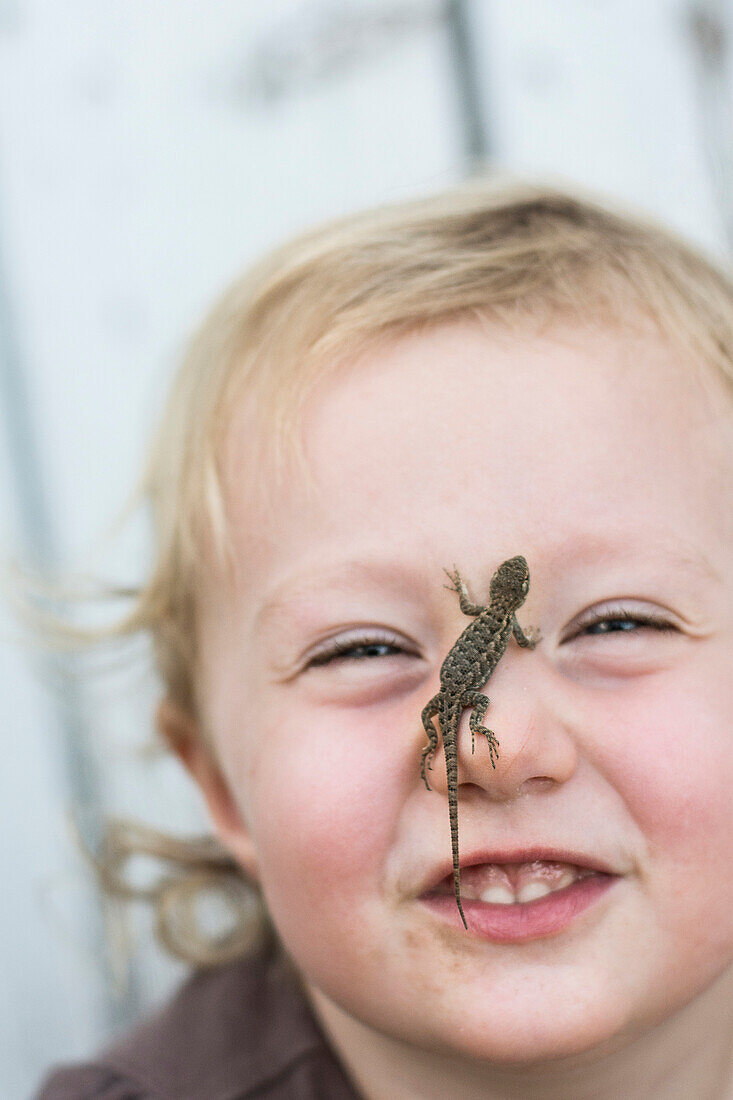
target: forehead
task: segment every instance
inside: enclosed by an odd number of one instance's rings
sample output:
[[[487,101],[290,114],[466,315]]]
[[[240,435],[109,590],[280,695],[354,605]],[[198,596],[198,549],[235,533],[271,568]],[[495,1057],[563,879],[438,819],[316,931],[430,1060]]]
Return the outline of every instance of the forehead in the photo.
[[[622,534],[663,543],[666,531],[683,540],[730,538],[730,476],[733,460],[733,402],[721,379],[690,364],[652,332],[559,328],[541,337],[493,331],[474,322],[457,322],[406,336],[362,357],[318,385],[305,405],[300,426],[308,476],[293,468],[276,488],[260,467],[258,492],[247,463],[253,427],[249,412],[233,419],[226,484],[228,513],[238,551],[254,566],[286,570],[297,560],[315,565],[345,557],[358,561],[388,546],[407,559],[430,551],[449,562],[468,545],[486,543],[492,562],[530,548],[560,544],[580,531],[590,538],[615,540]]]

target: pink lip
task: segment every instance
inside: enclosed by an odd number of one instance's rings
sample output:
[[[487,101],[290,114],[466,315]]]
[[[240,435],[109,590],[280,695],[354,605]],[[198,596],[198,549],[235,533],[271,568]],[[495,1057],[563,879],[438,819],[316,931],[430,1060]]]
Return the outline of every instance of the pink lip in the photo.
[[[504,905],[463,899],[462,903],[469,933],[496,943],[519,943],[556,934],[566,928],[576,917],[595,903],[618,881],[618,876],[599,872],[543,897],[529,902]],[[428,894],[419,898],[420,902],[440,917],[464,931],[454,897],[448,895]]]

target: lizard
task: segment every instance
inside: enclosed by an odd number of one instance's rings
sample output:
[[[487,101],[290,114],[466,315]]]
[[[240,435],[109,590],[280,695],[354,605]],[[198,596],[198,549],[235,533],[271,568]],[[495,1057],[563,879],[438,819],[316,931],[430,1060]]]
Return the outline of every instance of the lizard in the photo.
[[[492,766],[495,770],[499,744],[493,732],[482,724],[490,699],[478,690],[489,680],[513,635],[520,647],[533,649],[539,639],[533,632],[524,633],[516,618],[516,611],[523,604],[529,589],[529,571],[525,557],[516,556],[503,562],[493,575],[490,584],[490,601],[488,606],[474,605],[455,565],[453,571],[444,570],[452,584],[443,587],[458,593],[461,612],[475,618],[463,631],[446,656],[440,670],[440,689],[423,708],[421,718],[429,742],[422,750],[421,775],[427,789],[431,790],[427,777],[438,742],[438,735],[433,720],[438,715],[445,756],[453,868],[454,894],[463,925],[468,929],[461,902],[458,839],[458,781],[457,736],[463,710],[471,707],[470,722],[472,753],[475,749],[475,736],[478,732],[486,737]]]

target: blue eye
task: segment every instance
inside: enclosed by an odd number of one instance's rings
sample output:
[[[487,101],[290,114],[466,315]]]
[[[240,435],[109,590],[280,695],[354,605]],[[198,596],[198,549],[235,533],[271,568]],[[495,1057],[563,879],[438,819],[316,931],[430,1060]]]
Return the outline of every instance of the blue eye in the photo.
[[[587,621],[579,626],[579,634],[596,635],[623,632],[633,632],[640,628],[646,627],[659,631],[670,631],[676,629],[668,620],[654,615],[627,612],[620,610],[614,613],[600,612]]]
[[[629,631],[635,629],[639,624],[639,620],[624,619],[617,618],[602,620],[591,624],[586,628],[586,632],[590,634],[598,634],[619,631]]]
[[[350,661],[368,661],[377,658],[386,657],[406,652],[394,641],[390,641],[380,638],[374,638],[365,637],[345,640],[337,640],[313,656],[307,663],[307,667],[319,667],[343,660]]]

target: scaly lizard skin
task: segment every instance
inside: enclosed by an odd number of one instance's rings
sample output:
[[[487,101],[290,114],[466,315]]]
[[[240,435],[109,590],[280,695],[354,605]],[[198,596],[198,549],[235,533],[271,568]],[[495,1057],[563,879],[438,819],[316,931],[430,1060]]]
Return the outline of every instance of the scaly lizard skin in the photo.
[[[516,618],[516,611],[523,604],[529,588],[529,572],[525,557],[517,556],[502,563],[493,575],[490,585],[490,604],[486,608],[472,603],[466,586],[455,567],[452,573],[444,570],[453,584],[443,586],[458,593],[461,612],[476,618],[460,635],[443,662],[440,672],[440,690],[422,710],[422,721],[429,740],[422,753],[421,776],[430,791],[427,775],[438,743],[438,735],[432,719],[438,715],[446,763],[455,898],[463,924],[467,928],[460,895],[458,836],[458,784],[457,735],[463,709],[473,708],[469,723],[472,739],[472,753],[475,748],[475,735],[481,732],[487,739],[492,768],[498,755],[498,743],[493,732],[481,724],[489,704],[489,698],[478,690],[487,682],[505,651],[512,633],[520,647],[535,648],[538,637],[524,633]]]

